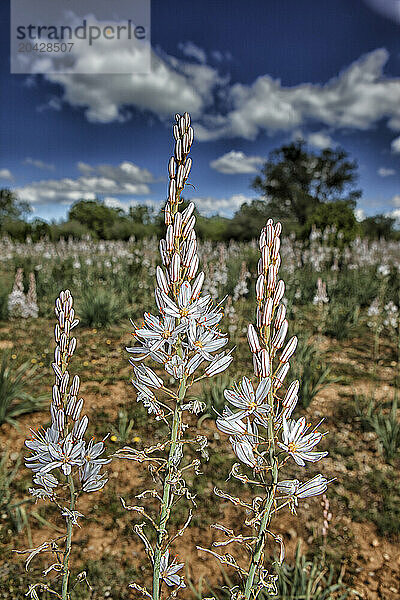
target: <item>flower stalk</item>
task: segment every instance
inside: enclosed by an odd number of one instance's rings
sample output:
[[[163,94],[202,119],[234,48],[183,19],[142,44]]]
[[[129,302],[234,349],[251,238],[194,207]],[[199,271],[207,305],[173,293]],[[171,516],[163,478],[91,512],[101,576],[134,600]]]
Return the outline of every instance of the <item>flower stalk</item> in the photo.
[[[115,453],[118,457],[149,463],[149,470],[161,479],[161,489],[147,490],[136,497],[142,499],[149,497],[157,499],[160,505],[158,514],[152,517],[143,506],[123,506],[146,517],[146,522],[136,525],[135,530],[143,542],[152,564],[152,592],[147,591],[141,584],[134,583],[130,586],[153,600],[161,598],[164,585],[175,588],[171,597],[175,597],[179,589],[185,587],[184,578],[177,574],[184,564],[169,563],[169,549],[175,538],[183,534],[190,522],[195,502],[185,480],[186,473],[191,469],[199,476],[199,458],[185,464],[184,445],[194,444],[196,451],[206,458],[206,440],[203,435],[191,439],[184,435],[188,425],[183,420],[188,412],[198,415],[206,406],[197,400],[188,401],[186,396],[194,382],[224,371],[232,361],[231,352],[222,351],[229,338],[217,328],[222,316],[220,304],[214,306],[210,294],[201,294],[205,273],[198,273],[199,263],[195,225],[194,203],[189,203],[184,209],[182,194],[191,169],[192,162],[189,153],[194,138],[189,114],[176,115],[173,133],[175,140],[174,154],[168,164],[169,179],[168,198],[164,209],[166,233],[159,246],[162,265],[156,268],[155,299],[159,315],[145,313],[142,326],[134,324],[133,335],[136,345],[127,349],[132,355],[130,360],[134,370],[132,382],[137,392],[137,398],[160,425],[166,426],[167,432],[163,443],[142,450],[126,447]],[[190,506],[187,520],[176,534],[170,532],[169,523],[172,507],[185,498]],[[156,530],[156,544],[152,546],[144,530],[149,523]],[[144,362],[149,358],[165,371],[164,379]]]
[[[78,397],[80,383],[79,376],[74,376],[70,382],[69,363],[76,349],[77,339],[71,336],[71,332],[78,324],[73,306],[73,299],[69,289],[61,292],[55,303],[55,312],[57,320],[54,331],[56,346],[52,366],[55,376],[50,407],[51,425],[47,429],[31,430],[33,436],[24,443],[32,454],[26,458],[26,466],[33,471],[33,482],[38,486],[28,489],[36,501],[45,500],[54,504],[59,512],[66,520],[66,533],[55,540],[51,540],[38,547],[23,551],[29,554],[26,563],[27,569],[33,557],[42,552],[51,552],[56,561],[44,572],[46,575],[52,571],[59,573],[61,578],[61,594],[45,584],[40,583],[31,585],[27,594],[33,599],[37,598],[36,587],[42,587],[63,600],[69,600],[70,562],[74,526],[79,526],[78,519],[85,516],[76,510],[77,499],[83,494],[101,490],[108,481],[105,474],[101,473],[102,466],[109,463],[111,459],[99,458],[105,449],[104,440],[96,443],[92,437],[87,443],[84,438],[89,422],[88,416],[81,416],[83,405],[83,399]],[[85,576],[78,576],[78,581],[85,580]],[[59,546],[60,540],[64,545],[63,551]]]
[[[221,562],[234,568],[242,584],[231,589],[231,598],[235,600],[256,600],[261,590],[271,595],[277,594],[277,575],[265,568],[265,558],[268,539],[280,545],[280,555],[277,561],[280,565],[284,558],[284,547],[282,538],[270,531],[270,524],[277,511],[289,506],[294,514],[299,499],[323,493],[327,488],[328,481],[321,474],[302,484],[297,480],[280,480],[280,471],[291,457],[299,466],[322,459],[327,453],[312,450],[325,435],[318,432],[316,427],[311,430],[304,416],[297,420],[290,418],[298,401],[299,381],[293,381],[287,388],[285,382],[289,369],[289,361],[296,349],[298,337],[294,336],[285,344],[288,327],[285,304],[282,300],[286,285],[278,277],[281,262],[280,251],[281,224],[270,219],[262,230],[259,242],[261,256],[258,264],[256,324],[248,326],[248,341],[253,358],[254,378],[244,377],[233,389],[225,390],[224,395],[228,403],[216,421],[218,429],[228,435],[234,452],[240,462],[233,465],[231,475],[241,482],[256,486],[257,494],[250,503],[217,489],[217,495],[251,511],[252,517],[246,519],[244,525],[252,528],[254,533],[250,536],[239,535],[221,525],[213,526],[225,532],[226,539],[212,544],[217,547],[235,543],[243,544],[249,556],[248,565],[240,565],[231,554],[222,555],[208,549],[198,548],[211,554]],[[251,476],[242,471],[243,466],[252,471]],[[260,489],[264,489],[264,495],[260,497]]]

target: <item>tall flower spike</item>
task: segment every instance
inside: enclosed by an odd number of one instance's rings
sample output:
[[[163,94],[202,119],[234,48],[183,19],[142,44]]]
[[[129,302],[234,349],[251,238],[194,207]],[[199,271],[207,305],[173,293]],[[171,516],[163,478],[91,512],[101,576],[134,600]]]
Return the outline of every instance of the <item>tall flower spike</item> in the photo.
[[[234,559],[204,548],[198,548],[212,554],[223,564],[228,564],[237,570],[243,585],[243,590],[234,596],[243,600],[255,600],[261,590],[273,595],[277,593],[277,574],[268,572],[264,565],[265,551],[268,538],[280,544],[281,550],[279,562],[283,562],[284,548],[282,539],[270,531],[271,520],[275,513],[287,506],[294,512],[299,500],[326,492],[329,481],[321,475],[302,483],[297,479],[279,481],[279,475],[286,462],[291,458],[300,466],[305,466],[307,462],[316,462],[326,456],[327,452],[315,452],[314,448],[324,436],[307,423],[304,416],[296,421],[290,418],[298,400],[299,381],[293,381],[286,389],[286,378],[290,367],[289,362],[296,349],[298,337],[294,336],[285,343],[288,330],[285,305],[281,303],[285,287],[284,282],[279,279],[281,226],[270,219],[261,233],[259,243],[261,255],[258,265],[258,278],[256,284],[257,314],[256,325],[248,325],[248,341],[253,360],[254,380],[244,377],[241,383],[230,390],[225,390],[225,397],[229,404],[215,423],[220,431],[228,435],[234,453],[240,461],[233,466],[231,474],[242,482],[257,484],[257,497],[249,504],[220,490],[216,491],[217,495],[244,507],[252,506],[253,517],[244,524],[253,527],[253,536],[245,538],[220,525],[215,526],[226,533],[228,539],[222,542],[215,542],[215,546],[225,545],[232,542],[243,543],[250,555],[249,563],[241,567]],[[242,473],[240,463],[253,470],[252,478]],[[260,491],[263,487],[265,495],[260,502]]]
[[[50,592],[63,600],[69,599],[69,562],[74,524],[79,526],[77,519],[83,515],[75,510],[79,498],[82,494],[101,490],[108,481],[101,469],[110,459],[100,458],[105,449],[104,441],[94,442],[93,437],[88,443],[83,439],[89,422],[88,416],[81,416],[83,405],[83,398],[78,399],[80,381],[77,374],[71,379],[68,367],[76,346],[76,338],[71,336],[71,331],[80,322],[75,317],[73,299],[69,290],[60,292],[55,305],[56,324],[54,331],[56,346],[52,366],[55,376],[50,407],[51,425],[47,429],[31,430],[33,436],[24,443],[31,453],[26,459],[26,466],[34,472],[33,481],[36,486],[28,490],[36,500],[44,499],[54,504],[60,513],[66,520],[66,534],[57,539],[65,539],[64,551],[52,540],[35,549],[24,551],[29,553],[26,566],[36,554],[51,549],[56,561],[46,573],[53,569],[60,573],[62,579],[61,594],[49,588]],[[62,506],[65,501],[65,488],[69,491],[69,507]]]
[[[159,244],[162,264],[156,270],[155,300],[160,314],[145,313],[143,323],[139,326],[134,325],[133,335],[136,345],[127,349],[132,355],[130,361],[134,368],[133,385],[137,392],[137,400],[143,403],[149,414],[166,427],[166,439],[158,448],[166,454],[157,456],[154,447],[139,451],[125,446],[116,456],[149,463],[150,472],[156,473],[162,484],[162,489],[142,494],[141,499],[150,496],[160,501],[160,511],[151,517],[142,506],[126,507],[146,516],[156,531],[156,544],[152,546],[144,531],[144,524],[137,526],[136,531],[144,543],[153,567],[153,593],[145,592],[154,600],[158,600],[163,590],[162,585],[175,586],[174,598],[178,589],[184,587],[183,578],[176,573],[182,565],[173,563],[168,566],[169,547],[176,536],[182,534],[191,521],[192,507],[184,526],[173,536],[169,531],[169,520],[172,508],[180,499],[185,498],[194,505],[193,498],[183,477],[190,468],[198,472],[199,459],[185,464],[184,445],[195,443],[183,435],[187,427],[183,420],[185,412],[200,413],[205,407],[198,401],[187,402],[184,397],[194,382],[211,377],[225,370],[232,361],[231,352],[224,350],[229,338],[219,330],[218,325],[223,315],[220,304],[214,306],[210,295],[201,293],[205,273],[198,272],[199,264],[195,226],[194,204],[190,203],[182,210],[183,199],[181,195],[190,172],[192,161],[188,156],[193,140],[193,134],[189,113],[177,114],[173,132],[175,143],[174,154],[168,162],[169,181],[167,202],[164,209],[166,234]],[[142,362],[148,358],[152,359],[158,368],[164,367],[164,378]],[[206,440],[197,435],[196,449],[203,454]],[[140,584],[132,583],[135,589],[141,588]]]

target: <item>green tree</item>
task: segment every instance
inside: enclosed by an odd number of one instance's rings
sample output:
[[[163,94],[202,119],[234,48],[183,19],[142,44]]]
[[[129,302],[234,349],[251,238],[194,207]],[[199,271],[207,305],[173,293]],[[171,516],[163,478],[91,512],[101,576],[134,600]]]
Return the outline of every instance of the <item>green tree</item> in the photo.
[[[360,230],[359,224],[357,222],[352,206],[348,201],[342,200],[332,202],[319,204],[308,219],[306,231],[309,234],[313,225],[318,229],[324,231],[328,226],[336,228],[336,233],[332,242],[337,243],[338,239],[338,232],[342,245],[351,242],[356,237]]]
[[[361,191],[355,188],[357,177],[357,165],[355,161],[350,161],[347,154],[344,150],[327,148],[317,153],[311,151],[306,148],[304,141],[296,141],[271,152],[268,160],[262,169],[261,173],[254,180],[251,186],[261,194],[268,207],[268,215],[284,221],[299,231],[304,232],[304,228],[310,217],[321,203],[341,201],[346,201],[349,207],[354,209],[357,200],[361,195]]]
[[[0,234],[7,235],[22,242],[30,232],[30,225],[24,221],[24,217],[32,211],[28,203],[19,200],[14,192],[7,188],[0,189]]]
[[[108,239],[110,230],[118,220],[124,219],[124,215],[123,210],[106,206],[104,203],[98,200],[80,200],[73,205],[68,214],[69,221],[75,221],[87,227],[94,236],[101,239]]]
[[[395,218],[387,216],[382,214],[378,214],[364,219],[361,224],[363,235],[371,239],[378,239],[382,238],[387,239],[399,239],[400,236],[400,232],[395,230],[395,226],[396,222]]]
[[[258,237],[260,228],[271,215],[269,204],[263,200],[253,200],[249,203],[244,203],[235,214],[229,225],[229,237],[235,239],[242,241],[247,241]]]

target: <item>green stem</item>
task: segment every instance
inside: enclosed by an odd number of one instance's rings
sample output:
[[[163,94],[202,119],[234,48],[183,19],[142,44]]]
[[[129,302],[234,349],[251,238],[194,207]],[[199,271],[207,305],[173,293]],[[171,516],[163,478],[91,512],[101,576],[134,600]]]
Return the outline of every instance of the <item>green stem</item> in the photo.
[[[67,520],[67,531],[66,546],[64,554],[63,565],[62,593],[62,600],[67,600],[70,598],[68,592],[68,584],[70,572],[69,569],[69,559],[71,551],[72,541],[72,533],[73,527],[71,518]],[[73,511],[75,507],[75,491],[73,479],[71,473],[68,477],[68,483],[70,491],[70,510]]]
[[[163,496],[162,500],[161,511],[154,557],[153,586],[153,600],[159,600],[160,594],[160,566],[163,549],[164,541],[167,534],[167,525],[169,518],[173,495],[171,491],[171,481],[176,468],[173,464],[173,460],[179,443],[182,432],[181,424],[182,422],[182,416],[181,403],[185,396],[186,390],[186,377],[181,380],[179,391],[178,400],[176,404],[172,425],[171,438],[171,443],[168,460],[168,464],[166,476],[164,480]]]
[[[274,502],[278,480],[278,463],[275,448],[275,436],[273,419],[274,411],[274,399],[272,387],[268,396],[268,402],[271,408],[268,424],[269,457],[270,461],[272,479],[266,499],[264,514],[260,524],[257,537],[257,541],[255,545],[245,586],[244,600],[250,600],[253,591],[254,581],[261,559],[265,545],[266,535],[266,530],[270,523],[272,517],[271,510]],[[262,333],[265,345],[269,349],[271,331],[269,326]],[[269,367],[272,373],[272,360]]]
[[[266,536],[266,530],[270,523],[272,517],[271,512],[272,506],[275,498],[276,486],[278,482],[278,465],[275,453],[275,447],[273,425],[273,417],[271,416],[269,420],[269,439],[270,447],[269,451],[272,470],[272,480],[264,512],[264,515],[261,521],[253,554],[245,586],[244,600],[250,600],[254,584],[255,575],[258,569],[262,554],[264,549]]]

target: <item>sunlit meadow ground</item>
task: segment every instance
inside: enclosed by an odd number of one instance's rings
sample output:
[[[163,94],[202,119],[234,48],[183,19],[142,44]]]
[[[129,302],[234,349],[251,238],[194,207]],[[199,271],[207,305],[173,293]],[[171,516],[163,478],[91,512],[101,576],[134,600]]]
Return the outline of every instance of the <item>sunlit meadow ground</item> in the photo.
[[[282,274],[286,282],[290,332],[312,345],[315,353],[302,355],[315,372],[330,366],[330,384],[319,391],[305,410],[312,423],[325,416],[325,427],[329,434],[320,445],[330,453],[323,466],[324,475],[338,478],[329,488],[328,495],[333,516],[326,544],[326,563],[365,599],[395,599],[400,593],[400,457],[384,458],[377,435],[365,418],[372,393],[385,415],[389,412],[398,373],[396,331],[384,324],[384,313],[374,319],[367,310],[377,297],[382,307],[392,300],[398,306],[400,247],[383,243],[372,248],[357,247],[335,254],[320,241],[305,252],[291,242],[283,252]],[[109,432],[113,435],[107,442],[110,452],[126,444],[139,448],[161,440],[164,433],[136,402],[125,345],[131,345],[129,317],[139,320],[144,310],[154,310],[152,294],[157,253],[155,242],[149,241],[139,246],[132,243],[103,245],[85,244],[1,247],[0,286],[3,296],[11,291],[15,269],[22,265],[26,278],[31,270],[36,274],[40,318],[27,320],[3,318],[0,322],[0,352],[8,351],[15,366],[28,361],[41,377],[35,384],[34,394],[50,393],[53,378],[50,365],[54,348],[52,306],[60,289],[68,287],[74,296],[77,316],[85,321],[77,329],[78,346],[69,371],[81,377],[81,392],[90,421],[90,431],[98,440]],[[131,580],[149,583],[150,571],[142,546],[131,529],[141,516],[123,510],[119,497],[134,505],[134,495],[153,485],[145,467],[117,459],[108,466],[110,481],[103,491],[89,495],[78,508],[86,517],[74,538],[72,566],[75,574],[86,569],[93,592],[80,583],[71,597],[120,600],[138,597],[126,587]],[[195,550],[196,543],[208,548],[217,535],[208,526],[217,520],[240,531],[241,514],[213,494],[214,484],[233,494],[249,494],[247,489],[227,478],[233,459],[227,438],[218,434],[210,405],[206,417],[200,420],[199,432],[209,437],[210,462],[203,464],[203,475],[191,482],[199,504],[191,527],[173,549],[187,564],[187,576],[196,588],[201,577],[222,586],[224,575],[212,558]],[[24,570],[23,558],[11,550],[36,546],[62,532],[63,523],[48,505],[32,502],[27,492],[32,477],[22,463],[10,486],[11,498],[6,505],[0,500],[0,599],[23,598],[29,582],[36,581],[47,564],[43,558],[35,559],[28,574]],[[236,297],[234,314],[229,299],[222,330],[229,330],[236,350],[229,376],[220,377],[213,383],[214,397],[221,408],[221,389],[232,379],[251,372],[250,355],[242,330],[254,313],[253,289],[258,249],[253,245],[204,246],[201,254],[212,295]],[[290,563],[299,540],[310,558],[323,556],[322,509],[319,497],[300,504],[297,517],[284,513],[276,519],[276,529],[283,535]],[[10,472],[26,452],[22,446],[30,428],[48,423],[48,409],[18,418],[18,429],[6,423],[0,427],[0,447],[2,455],[8,449],[9,457],[3,468]],[[96,322],[89,309],[101,289],[110,301],[107,326]],[[330,301],[323,311],[312,303],[318,275],[327,282]],[[198,384],[191,394],[210,402],[210,388]],[[177,524],[185,521],[184,503],[172,520]],[[132,420],[131,432],[123,439],[124,419]],[[286,471],[287,478],[298,476],[298,471],[291,464]],[[310,477],[319,471],[317,464],[307,468]],[[21,500],[22,512],[11,508]],[[196,597],[189,587],[184,597]],[[378,332],[380,345],[374,355]],[[294,362],[291,372],[300,366]]]

